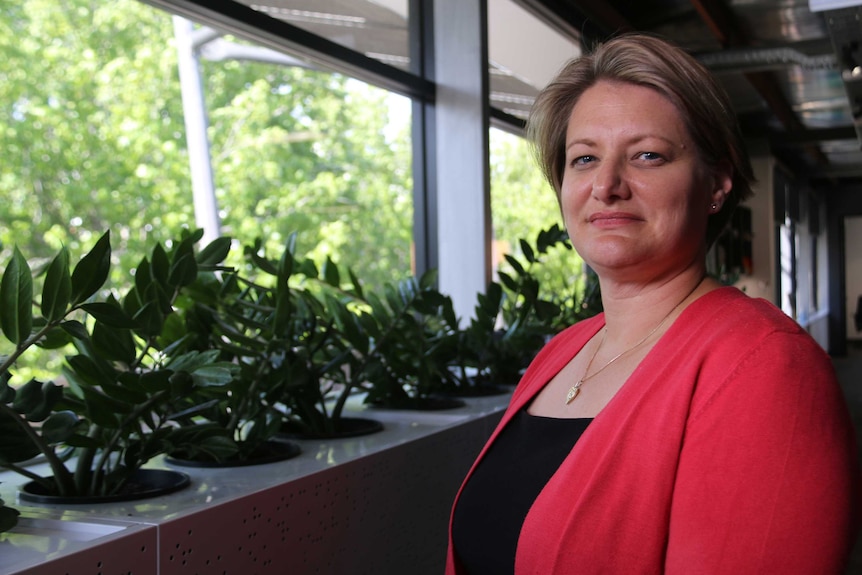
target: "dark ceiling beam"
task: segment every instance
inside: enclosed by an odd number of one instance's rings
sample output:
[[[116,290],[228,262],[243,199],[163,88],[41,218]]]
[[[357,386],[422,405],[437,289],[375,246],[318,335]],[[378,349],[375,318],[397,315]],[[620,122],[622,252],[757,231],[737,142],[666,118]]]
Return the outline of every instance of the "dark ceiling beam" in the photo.
[[[808,129],[794,133],[770,134],[769,139],[772,146],[777,147],[784,147],[817,144],[819,142],[831,141],[852,140],[856,140],[856,128],[852,125],[846,125],[846,126],[816,129]]]
[[[635,31],[635,27],[619,12],[610,3],[605,0],[579,0],[577,4],[587,17],[597,23],[611,35]]]
[[[694,8],[719,42],[726,48],[746,47],[749,43],[749,39],[745,30],[737,24],[734,14],[724,0],[690,0]],[[789,134],[793,134],[806,130],[801,122],[784,95],[772,74],[768,72],[750,72],[743,74],[768,105]],[[830,163],[818,145],[810,144],[805,146],[807,152],[820,166]]]
[[[721,0],[691,0],[691,3],[703,21],[715,37],[725,48],[748,45],[747,37],[736,23],[735,17],[728,6]]]
[[[606,40],[615,35],[624,32],[637,30],[623,15],[605,0],[516,0],[517,3],[550,22],[565,22],[571,30],[575,30],[582,39],[585,46],[589,49],[593,44]]]

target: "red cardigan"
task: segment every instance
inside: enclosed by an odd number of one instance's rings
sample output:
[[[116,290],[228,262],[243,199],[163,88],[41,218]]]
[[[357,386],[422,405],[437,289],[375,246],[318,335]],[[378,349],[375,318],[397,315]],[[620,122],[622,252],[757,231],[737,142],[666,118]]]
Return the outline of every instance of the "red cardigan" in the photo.
[[[853,428],[828,355],[796,324],[767,301],[752,299],[734,288],[720,288],[698,299],[683,312],[588,429],[541,492],[524,521],[516,553],[516,574],[600,574],[828,574],[841,572],[855,538],[859,471]],[[488,443],[492,443],[502,428],[582,347],[605,323],[602,315],[575,324],[552,340],[537,356],[513,394],[510,405]],[[451,524],[446,574],[461,573],[451,543]]]

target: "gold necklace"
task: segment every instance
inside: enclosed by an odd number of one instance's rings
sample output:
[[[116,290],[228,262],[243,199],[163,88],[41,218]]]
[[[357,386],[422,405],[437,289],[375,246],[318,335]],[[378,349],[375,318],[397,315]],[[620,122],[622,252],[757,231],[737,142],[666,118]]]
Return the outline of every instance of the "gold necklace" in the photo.
[[[701,284],[704,278],[701,279],[687,295],[674,306],[650,332],[635,344],[612,358],[594,373],[590,375],[587,374],[599,350],[604,343],[607,331],[606,325],[603,329],[602,338],[596,348],[587,364],[584,374],[568,391],[565,402],[568,406],[578,396],[581,386],[588,380],[596,376],[620,358],[638,348],[648,340],[682,304],[685,300],[689,298]]]

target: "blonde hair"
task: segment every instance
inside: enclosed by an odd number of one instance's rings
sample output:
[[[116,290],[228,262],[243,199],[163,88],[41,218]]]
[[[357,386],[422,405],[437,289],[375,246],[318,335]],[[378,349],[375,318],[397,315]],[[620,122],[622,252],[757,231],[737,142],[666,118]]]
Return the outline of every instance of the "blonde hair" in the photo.
[[[713,169],[727,162],[732,168],[732,187],[719,212],[710,217],[706,234],[707,246],[711,245],[727,224],[735,207],[753,193],[751,187],[755,181],[751,165],[736,118],[727,95],[709,71],[682,49],[656,37],[640,34],[626,34],[599,45],[590,53],[567,63],[553,80],[540,92],[533,105],[527,125],[527,133],[533,144],[537,160],[544,175],[556,191],[559,200],[565,164],[565,139],[571,112],[583,93],[601,80],[629,83],[653,89],[673,103],[679,112],[697,148],[699,157],[705,166]]]

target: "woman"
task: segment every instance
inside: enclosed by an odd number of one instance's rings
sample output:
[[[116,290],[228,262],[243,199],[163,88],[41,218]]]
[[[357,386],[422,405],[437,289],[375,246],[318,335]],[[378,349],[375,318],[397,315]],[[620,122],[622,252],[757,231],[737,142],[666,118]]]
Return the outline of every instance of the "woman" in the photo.
[[[569,63],[537,99],[528,125],[544,173],[555,189],[574,249],[599,276],[604,313],[566,329],[543,349],[523,377],[500,424],[469,473],[453,508],[447,573],[602,573],[815,574],[840,573],[853,543],[858,472],[853,430],[828,357],[801,328],[770,304],[722,285],[706,275],[705,255],[736,205],[751,194],[752,170],[726,96],[707,71],[683,51],[653,37],[629,34],[605,43],[592,54]]]

